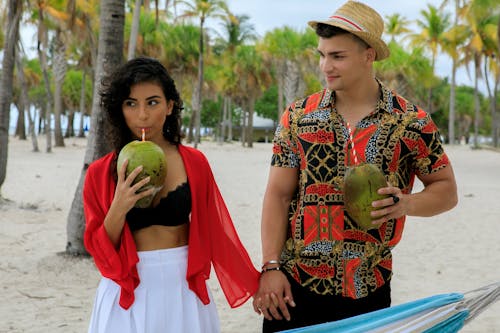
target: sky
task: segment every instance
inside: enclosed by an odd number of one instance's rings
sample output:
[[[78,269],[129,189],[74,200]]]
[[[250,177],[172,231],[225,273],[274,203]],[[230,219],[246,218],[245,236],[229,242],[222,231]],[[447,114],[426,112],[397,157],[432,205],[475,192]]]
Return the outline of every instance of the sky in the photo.
[[[313,20],[325,19],[332,15],[345,1],[305,0],[226,0],[230,9],[234,14],[238,15],[247,14],[250,18],[250,23],[253,24],[256,31],[262,37],[266,32],[278,27],[288,26],[300,31],[308,28],[307,22]],[[427,4],[431,4],[436,7],[440,6],[442,0],[360,0],[364,3],[375,9],[385,19],[386,16],[398,13],[403,17],[410,21],[414,21],[422,17],[419,11],[427,9]],[[441,55],[436,63],[436,74],[441,78],[447,77],[451,78],[451,60],[445,55]],[[473,79],[469,78],[465,69],[461,69],[457,74],[457,83],[473,86]],[[409,29],[415,29],[415,25],[411,25]],[[448,13],[452,14],[451,7]],[[384,39],[388,42],[388,37]]]
[[[328,1],[324,0],[226,0],[231,11],[237,15],[247,14],[250,20],[259,36],[264,36],[266,32],[278,27],[288,26],[298,30],[309,29],[307,22],[312,20],[325,19],[332,15],[338,7],[346,2],[342,0]],[[388,15],[398,13],[411,22],[421,18],[420,10],[426,10],[429,3],[438,8],[443,0],[359,0],[377,10],[384,19]],[[451,77],[451,60],[444,54],[437,59],[435,72],[440,77]],[[25,45],[34,45],[35,29],[28,27],[23,27],[23,38]],[[457,83],[473,86],[473,78],[469,78],[467,71],[463,68],[457,72]],[[220,23],[209,19],[206,24],[215,29],[220,28]],[[36,57],[35,50],[27,50],[30,56]],[[480,89],[485,93],[484,83],[480,82]],[[409,29],[417,29],[413,22]],[[452,8],[450,7],[449,14]]]

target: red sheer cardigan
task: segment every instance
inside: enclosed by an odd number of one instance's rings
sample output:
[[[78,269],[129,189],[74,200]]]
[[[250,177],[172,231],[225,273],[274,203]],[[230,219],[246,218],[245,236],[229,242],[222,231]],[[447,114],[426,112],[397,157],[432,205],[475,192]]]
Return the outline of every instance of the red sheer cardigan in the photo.
[[[238,307],[247,301],[256,291],[258,287],[259,276],[237,234],[226,206],[217,185],[206,157],[199,150],[179,144],[179,151],[183,160],[191,190],[192,208],[189,235],[189,244],[187,274],[186,278],[190,289],[206,304],[210,302],[206,285],[213,264],[217,277],[228,302],[231,307]],[[136,266],[139,260],[135,243],[127,222],[124,226],[118,250],[113,246],[102,224],[113,199],[116,185],[111,168],[116,153],[110,153],[91,164],[87,171],[83,191],[84,211],[86,222],[84,234],[84,244],[102,275],[116,282],[121,288],[119,304],[126,310],[134,303],[134,291],[140,282]]]

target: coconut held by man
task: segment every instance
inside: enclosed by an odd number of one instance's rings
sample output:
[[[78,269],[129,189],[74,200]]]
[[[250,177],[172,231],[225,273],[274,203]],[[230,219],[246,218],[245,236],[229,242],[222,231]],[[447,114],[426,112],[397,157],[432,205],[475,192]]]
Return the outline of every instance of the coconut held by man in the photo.
[[[383,173],[377,165],[368,163],[361,163],[347,168],[344,180],[344,205],[347,213],[360,229],[365,230],[374,229],[380,226],[372,222],[371,212],[376,209],[372,205],[373,201],[379,200],[389,197],[385,195],[378,194],[377,190],[388,185]]]
[[[117,165],[119,171],[124,161],[128,160],[126,171],[126,177],[136,168],[142,165],[143,169],[134,180],[133,184],[149,176],[150,178],[150,182],[140,188],[139,193],[154,187],[155,189],[154,193],[137,201],[134,207],[141,208],[147,208],[151,206],[154,196],[163,186],[167,172],[167,164],[163,150],[158,145],[151,141],[140,140],[136,140],[129,143],[122,148],[118,156]]]

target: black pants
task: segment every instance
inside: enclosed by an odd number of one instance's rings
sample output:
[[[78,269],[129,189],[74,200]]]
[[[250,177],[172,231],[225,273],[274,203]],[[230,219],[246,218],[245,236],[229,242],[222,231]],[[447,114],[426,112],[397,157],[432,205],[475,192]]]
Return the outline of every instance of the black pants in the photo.
[[[384,285],[366,297],[359,299],[353,299],[336,295],[319,295],[303,287],[292,278],[286,274],[290,283],[293,297],[296,307],[288,307],[291,317],[291,321],[273,319],[271,321],[264,319],[263,326],[263,333],[268,333],[307,326],[334,321],[385,308],[390,306],[391,302],[391,291],[389,281]]]

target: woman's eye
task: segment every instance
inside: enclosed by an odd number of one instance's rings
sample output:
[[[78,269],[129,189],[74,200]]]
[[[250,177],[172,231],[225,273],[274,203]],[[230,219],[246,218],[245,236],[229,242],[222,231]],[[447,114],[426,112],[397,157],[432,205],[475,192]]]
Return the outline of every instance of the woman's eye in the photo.
[[[126,100],[124,103],[124,105],[128,107],[132,107],[135,106],[135,102],[130,100]]]
[[[159,104],[160,103],[156,100],[150,100],[148,104],[152,106]]]

